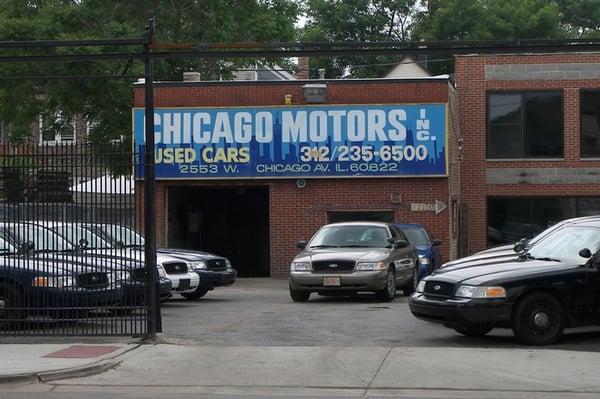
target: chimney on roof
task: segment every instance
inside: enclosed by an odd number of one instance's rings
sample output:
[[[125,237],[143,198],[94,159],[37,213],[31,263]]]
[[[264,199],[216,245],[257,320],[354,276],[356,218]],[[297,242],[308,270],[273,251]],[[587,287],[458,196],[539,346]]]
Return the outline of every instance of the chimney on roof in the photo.
[[[296,79],[301,80],[308,80],[309,78],[309,58],[307,57],[298,57],[298,70],[296,74],[295,75]]]
[[[197,82],[201,81],[201,74],[198,72],[191,71],[189,72],[183,72],[183,81],[186,82]]]

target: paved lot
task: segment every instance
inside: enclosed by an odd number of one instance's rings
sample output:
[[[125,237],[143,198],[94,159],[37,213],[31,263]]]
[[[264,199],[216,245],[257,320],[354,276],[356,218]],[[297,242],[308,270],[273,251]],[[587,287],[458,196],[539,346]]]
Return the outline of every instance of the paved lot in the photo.
[[[353,298],[336,298],[313,295],[308,303],[293,303],[289,297],[286,280],[262,279],[240,279],[234,286],[209,292],[204,298],[192,302],[176,297],[163,305],[163,325],[165,335],[176,342],[207,345],[242,346],[374,346],[407,347],[446,347],[521,348],[514,340],[510,330],[496,329],[484,338],[471,338],[460,336],[452,330],[414,318],[408,309],[407,300],[400,291],[394,301],[387,303],[378,302],[374,296],[366,294]],[[600,352],[600,328],[577,330],[566,335],[560,343],[549,348]]]
[[[348,298],[315,297],[308,303],[294,303],[288,298],[287,281],[267,279],[240,279],[234,287],[218,289],[196,302],[175,298],[163,306],[164,334],[160,345],[145,345],[125,356],[118,367],[96,376],[35,384],[0,387],[0,399],[85,397],[102,399],[115,396],[133,398],[180,398],[349,397],[440,398],[549,399],[575,398],[588,399],[600,397],[600,378],[596,371],[600,356],[600,328],[569,333],[558,345],[542,348],[523,347],[514,341],[509,331],[498,330],[483,338],[466,338],[437,325],[419,321],[410,314],[405,297],[400,295],[391,303],[379,303],[370,295]]]

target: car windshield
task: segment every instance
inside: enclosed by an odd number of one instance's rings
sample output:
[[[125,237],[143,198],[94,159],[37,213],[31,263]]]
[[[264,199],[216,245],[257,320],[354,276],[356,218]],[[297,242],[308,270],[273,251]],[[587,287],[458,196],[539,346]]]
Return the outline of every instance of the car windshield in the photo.
[[[560,223],[559,224],[555,224],[549,227],[538,234],[529,240],[528,243],[531,247],[533,245],[544,238],[549,234],[561,227],[564,224]]]
[[[12,245],[6,240],[0,237],[0,253],[15,253],[17,252],[16,248]]]
[[[576,227],[566,227],[555,232],[546,237],[530,249],[528,253],[531,257],[540,259],[547,258],[578,264],[584,264],[588,259],[579,256],[579,251],[586,248],[595,254],[600,248],[600,229],[585,227]]]
[[[87,249],[108,249],[113,246],[99,235],[80,226],[74,225],[60,225],[51,229],[73,243],[79,243],[84,239],[87,243]]]
[[[49,229],[44,227],[30,224],[16,224],[12,225],[8,225],[7,229],[19,244],[23,244],[27,242],[33,243],[33,249],[37,252],[54,252],[75,250],[75,246],[71,242]]]
[[[350,226],[331,226],[325,227],[318,231],[310,242],[309,248],[340,247],[389,247],[387,228],[376,226],[348,225]]]
[[[410,244],[415,245],[427,246],[430,245],[426,232],[422,229],[418,228],[407,228],[405,229],[401,229],[406,236]]]
[[[103,233],[105,239],[109,240],[113,246],[118,243],[121,242],[123,246],[128,247],[133,247],[144,246],[144,237],[131,228],[125,226],[113,225],[104,224],[95,226]]]

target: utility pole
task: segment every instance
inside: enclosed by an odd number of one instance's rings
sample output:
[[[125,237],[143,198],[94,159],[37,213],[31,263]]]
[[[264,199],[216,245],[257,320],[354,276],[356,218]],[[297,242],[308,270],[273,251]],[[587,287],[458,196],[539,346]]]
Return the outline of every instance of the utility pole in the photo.
[[[147,325],[146,338],[151,339],[156,338],[156,333],[161,331],[161,320],[160,303],[157,293],[156,241],[155,208],[155,166],[154,149],[155,145],[154,134],[154,113],[153,90],[153,62],[151,48],[155,41],[155,19],[150,18],[144,37],[145,89],[145,138],[144,171],[144,221],[145,243],[145,262],[147,274]]]

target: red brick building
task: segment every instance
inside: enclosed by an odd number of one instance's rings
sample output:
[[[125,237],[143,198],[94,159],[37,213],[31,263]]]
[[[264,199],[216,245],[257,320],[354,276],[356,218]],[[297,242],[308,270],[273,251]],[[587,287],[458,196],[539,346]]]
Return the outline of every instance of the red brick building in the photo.
[[[158,244],[208,250],[230,257],[242,276],[287,276],[290,262],[297,252],[295,242],[308,238],[321,226],[332,221],[359,219],[370,219],[422,223],[442,242],[443,261],[457,256],[460,171],[458,161],[458,143],[456,131],[458,120],[456,94],[447,77],[418,79],[401,79],[290,81],[178,82],[154,83],[154,103],[156,108],[227,109],[234,107],[311,107],[304,85],[317,83],[325,87],[326,93],[321,106],[423,105],[436,104],[445,106],[445,173],[439,176],[407,177],[398,176],[372,177],[361,176],[288,178],[221,178],[211,179],[196,177],[158,178],[156,192],[156,212]],[[139,85],[135,87],[134,108],[144,107],[144,87]],[[143,185],[139,180],[136,186],[137,205],[143,207]],[[439,207],[435,210],[436,199]]]
[[[461,187],[462,214],[465,219],[461,233],[468,236],[468,247],[463,251],[470,253],[501,242],[513,241],[520,237],[532,235],[561,219],[600,213],[600,54],[549,54],[545,55],[488,55],[461,56],[456,59],[455,82],[460,104],[460,129],[462,142]]]

